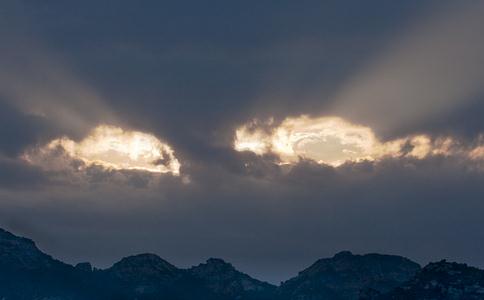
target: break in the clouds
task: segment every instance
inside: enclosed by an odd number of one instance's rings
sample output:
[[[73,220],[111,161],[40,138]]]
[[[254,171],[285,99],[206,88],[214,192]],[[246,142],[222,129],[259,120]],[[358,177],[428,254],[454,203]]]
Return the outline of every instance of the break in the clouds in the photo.
[[[191,265],[213,255],[227,259],[243,270],[274,282],[285,279],[318,258],[346,249],[356,252],[385,252],[405,255],[422,263],[447,257],[484,267],[482,204],[484,173],[484,112],[482,15],[484,8],[481,2],[409,1],[214,1],[209,5],[201,1],[147,1],[135,6],[132,1],[83,1],[75,4],[61,1],[4,1],[0,6],[0,226],[34,238],[44,250],[70,262],[91,261],[101,267],[135,252],[154,252],[178,265]]]
[[[45,157],[55,157],[56,151],[61,157],[64,153],[71,158],[79,160],[83,162],[85,166],[97,165],[106,169],[123,170],[137,170],[158,173],[170,173],[174,175],[180,175],[180,163],[175,156],[174,151],[170,146],[162,142],[152,135],[137,131],[127,131],[117,127],[104,125],[100,125],[93,129],[88,136],[77,142],[67,137],[58,138],[50,141],[47,145],[29,150],[23,155],[23,159],[35,165],[42,165],[49,170],[51,162],[45,164]]]
[[[327,117],[311,118],[304,115],[299,117],[287,118],[277,125],[273,125],[273,118],[265,122],[254,120],[248,124],[243,125],[236,130],[234,140],[234,149],[238,151],[250,151],[260,155],[272,153],[278,156],[281,163],[295,163],[301,159],[310,159],[319,163],[331,165],[336,167],[347,162],[375,161],[387,158],[413,157],[421,159],[434,155],[440,155],[444,156],[459,155],[469,160],[482,160],[482,137],[478,137],[471,145],[464,145],[451,136],[435,138],[427,135],[414,135],[384,142],[379,140],[372,129],[365,126],[353,124],[338,117]]]

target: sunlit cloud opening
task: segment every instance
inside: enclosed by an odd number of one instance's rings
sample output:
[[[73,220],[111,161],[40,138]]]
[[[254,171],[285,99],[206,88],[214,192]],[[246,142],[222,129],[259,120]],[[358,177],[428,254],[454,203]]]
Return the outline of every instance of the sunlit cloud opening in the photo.
[[[410,157],[422,159],[431,155],[452,155],[466,152],[468,158],[479,158],[481,152],[478,148],[465,152],[452,137],[438,138],[432,138],[426,135],[418,135],[382,142],[378,139],[371,128],[351,123],[339,117],[327,117],[313,118],[304,115],[296,118],[287,118],[279,125],[274,127],[270,130],[258,128],[257,124],[262,122],[255,120],[243,125],[236,130],[234,141],[234,149],[238,151],[249,151],[259,155],[270,153],[278,155],[282,164],[288,164],[296,162],[301,158],[310,159],[322,164],[332,165],[336,167],[346,162],[373,161],[388,157]]]
[[[82,140],[77,142],[66,137],[55,139],[39,150],[42,153],[54,152],[57,149],[61,149],[71,158],[83,161],[87,165],[97,165],[107,169],[122,170],[138,170],[156,173],[170,173],[177,176],[180,174],[180,164],[178,160],[175,156],[174,151],[169,145],[160,141],[153,135],[137,131],[124,130],[118,127],[104,125],[100,125],[93,130]],[[30,161],[35,161],[35,157],[31,154],[26,154],[25,158]]]
[[[270,151],[271,146],[270,135],[262,127],[268,124],[261,124],[255,120],[250,123],[243,126],[236,130],[234,148],[238,151],[250,151],[260,155],[264,154]]]

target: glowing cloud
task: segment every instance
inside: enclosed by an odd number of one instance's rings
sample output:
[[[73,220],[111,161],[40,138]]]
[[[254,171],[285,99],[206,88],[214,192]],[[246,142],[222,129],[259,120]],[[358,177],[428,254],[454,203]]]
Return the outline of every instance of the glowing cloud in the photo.
[[[137,131],[127,131],[118,127],[102,125],[92,130],[89,135],[79,142],[74,141],[66,137],[53,140],[39,151],[44,154],[55,151],[57,149],[62,149],[69,157],[83,161],[87,165],[98,165],[108,169],[123,170],[139,170],[157,173],[171,173],[179,176],[180,164],[175,156],[172,148],[168,145],[158,140],[155,136],[145,133]],[[34,155],[26,153],[25,158],[32,162],[36,161]]]
[[[255,153],[259,155],[266,153],[270,150],[271,146],[270,136],[269,136],[268,132],[264,130],[264,125],[268,125],[272,124],[273,120],[271,120],[265,124],[260,124],[257,120],[253,120],[252,122],[243,126],[236,130],[236,134],[234,146],[235,150],[240,151],[250,151]]]
[[[411,157],[422,159],[430,155],[454,155],[463,151],[456,141],[450,137],[433,139],[426,135],[417,135],[384,142],[379,141],[371,128],[351,123],[338,117],[329,117],[311,118],[305,115],[295,118],[287,118],[279,125],[274,127],[270,130],[260,128],[256,125],[264,123],[253,121],[240,127],[236,130],[234,142],[234,149],[238,151],[250,151],[260,155],[271,153],[278,155],[282,164],[297,162],[300,158],[311,159],[320,163],[337,166],[349,161],[376,160],[386,157]],[[479,157],[481,148],[475,148],[468,153],[472,157]]]
[[[280,156],[281,162],[286,163],[297,161],[300,157],[309,158],[319,162],[334,165],[338,165],[348,160],[370,159],[373,151],[378,142],[370,128],[352,124],[338,117],[325,117],[314,119],[304,116],[297,118],[288,118],[270,132],[259,129],[255,126],[256,122],[244,125],[236,130],[234,148],[238,151],[251,151],[260,155],[265,153],[272,152]]]

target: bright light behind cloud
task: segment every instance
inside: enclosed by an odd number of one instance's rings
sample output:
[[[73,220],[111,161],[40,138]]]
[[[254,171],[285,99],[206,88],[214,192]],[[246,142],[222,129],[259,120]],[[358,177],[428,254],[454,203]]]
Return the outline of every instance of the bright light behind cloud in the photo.
[[[72,158],[81,160],[87,165],[98,165],[108,169],[123,170],[140,170],[157,173],[171,173],[179,176],[180,164],[175,156],[172,148],[168,145],[158,140],[155,136],[145,133],[137,131],[130,131],[124,130],[118,127],[102,125],[95,128],[89,135],[79,142],[74,141],[66,137],[56,139],[52,141],[40,150],[40,152],[51,152],[60,148]],[[32,155],[26,155],[26,158],[31,161],[34,160]]]
[[[376,141],[372,131],[366,127],[351,124],[339,118],[333,117],[313,119],[303,116],[304,117],[286,119],[279,127],[275,129],[272,139],[272,150],[280,155],[283,160],[288,161],[292,161],[300,157],[306,157],[321,162],[334,165],[338,165],[347,160],[357,160],[369,157]]]
[[[337,166],[349,161],[376,160],[386,157],[411,157],[422,159],[430,155],[451,155],[463,152],[462,148],[451,137],[433,139],[426,135],[417,135],[384,142],[379,141],[371,128],[359,125],[353,124],[338,117],[329,117],[311,118],[307,116],[302,116],[295,118],[287,118],[280,125],[269,130],[260,128],[260,121],[253,121],[238,128],[235,134],[234,148],[238,151],[250,151],[262,155],[270,152],[279,155],[282,164],[297,162],[301,158],[311,159],[320,163]],[[480,152],[477,148],[466,153],[471,159],[479,156]]]

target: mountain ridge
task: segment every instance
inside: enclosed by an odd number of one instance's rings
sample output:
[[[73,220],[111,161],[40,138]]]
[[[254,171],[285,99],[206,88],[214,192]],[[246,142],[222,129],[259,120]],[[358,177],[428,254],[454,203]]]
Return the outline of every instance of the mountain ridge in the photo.
[[[101,269],[93,268],[90,263],[80,263],[74,266],[55,259],[37,248],[35,242],[27,238],[17,236],[0,228],[0,299],[5,300],[147,300],[163,299],[172,300],[318,300],[326,299],[335,300],[356,300],[413,299],[484,299],[484,271],[461,264],[443,261],[429,264],[423,268],[418,264],[402,256],[373,253],[365,254],[354,254],[349,251],[342,251],[329,258],[319,259],[296,276],[285,281],[278,286],[256,279],[238,270],[231,264],[219,258],[210,258],[205,262],[190,268],[179,268],[153,253],[145,253],[124,257],[109,268]]]

